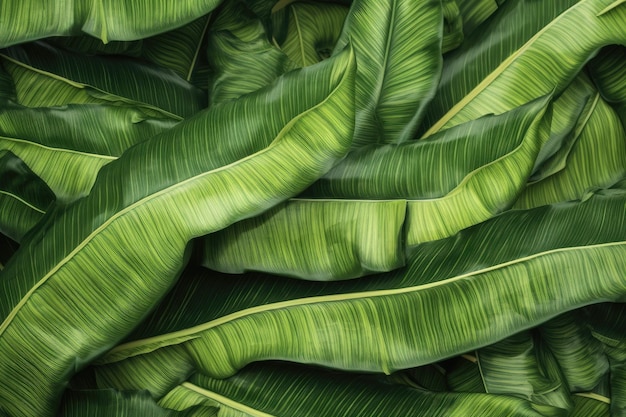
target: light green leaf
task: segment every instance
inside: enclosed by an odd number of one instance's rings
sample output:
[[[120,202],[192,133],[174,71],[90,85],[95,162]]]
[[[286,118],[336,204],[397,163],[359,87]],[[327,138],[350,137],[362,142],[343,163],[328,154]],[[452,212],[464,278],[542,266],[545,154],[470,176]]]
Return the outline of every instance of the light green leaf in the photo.
[[[374,201],[346,200],[318,200],[293,199],[258,216],[241,222],[207,237],[204,241],[202,264],[208,268],[227,273],[242,273],[248,270],[266,272],[320,281],[354,278],[377,272],[385,272],[403,266],[405,261],[403,231],[406,209],[406,200]]]
[[[357,121],[355,137],[355,147],[370,143],[401,143],[411,138],[421,119],[426,106],[434,94],[441,70],[441,51],[443,16],[441,0],[394,0],[382,2],[377,0],[354,0],[335,50],[340,51],[348,42],[353,43],[358,62],[356,91],[357,107]]]
[[[6,49],[0,54],[6,67],[10,70],[16,83],[17,95],[20,103],[31,107],[68,104],[72,102],[55,97],[55,91],[27,80],[38,75],[37,79],[41,80],[42,76],[50,78],[50,81],[64,82],[72,87],[84,90],[82,94],[91,96],[92,100],[109,101],[138,105],[157,113],[161,113],[161,117],[183,118],[194,114],[205,106],[206,98],[202,92],[170,71],[136,61],[111,57],[97,56],[85,57],[75,53],[58,49],[42,42],[35,42]],[[35,74],[18,76],[18,72],[36,73]]]
[[[163,134],[134,146],[101,171],[91,193],[86,197],[47,216],[48,222],[31,235],[0,273],[0,374],[6,377],[0,388],[0,403],[13,417],[53,415],[62,390],[71,375],[111,347],[131,331],[173,284],[185,263],[185,249],[191,239],[223,228],[235,222],[264,211],[299,192],[334,165],[349,149],[354,127],[353,93],[355,64],[353,51],[349,50],[317,66],[290,73],[265,90],[203,112]],[[220,152],[213,152],[218,143]]]
[[[10,152],[0,152],[0,232],[19,243],[22,238],[43,216],[48,207],[54,202],[55,196],[48,186],[30,170],[26,164]]]
[[[462,229],[485,220],[509,207],[522,190],[531,172],[540,148],[547,139],[551,112],[546,112],[549,98],[543,98],[499,116],[488,116],[439,133],[425,141],[416,141],[400,145],[371,146],[351,152],[346,158],[305,192],[307,196],[321,198],[407,199],[406,241],[408,246],[449,236]]]
[[[283,9],[287,14],[287,27],[285,39],[280,45],[281,50],[287,55],[296,66],[301,67],[312,65],[330,56],[341,34],[344,21],[349,9],[341,5],[306,2],[294,2]]]
[[[609,4],[613,0],[582,0],[556,18],[535,35],[480,82],[475,88],[459,101],[435,124],[423,135],[425,136],[489,113],[501,113],[533,99],[553,92],[557,95],[563,91],[585,64],[603,46],[614,44],[626,44],[626,33],[622,30],[626,17],[626,8],[616,9],[611,13],[597,17],[597,13]]]
[[[442,44],[442,53],[446,53],[458,47],[462,44],[464,39],[463,24],[464,24],[460,9],[456,0],[442,0],[442,4],[444,21]]]
[[[287,56],[275,46],[270,43],[269,37],[261,21],[242,1],[228,1],[219,11],[216,18],[209,31],[208,38],[208,53],[212,76],[209,88],[209,98],[212,105],[237,98],[241,96],[255,91],[268,85],[292,66]]]
[[[0,4],[0,29],[0,48],[32,40],[53,36],[76,36],[83,32],[101,39],[104,43],[117,40],[135,40],[144,38],[174,29],[192,21],[208,13],[220,4],[221,0],[213,0],[165,2],[146,0],[102,0],[95,2],[91,0],[62,1],[62,2],[44,6],[34,1],[16,3],[11,1]]]
[[[609,187],[621,180],[626,174],[626,131],[615,111],[601,98],[596,96],[592,103],[591,112],[578,137],[567,157],[565,168],[539,181],[530,183],[522,193],[515,203],[514,208],[530,208],[545,204],[582,198],[587,194],[597,189]]]
[[[510,211],[449,238],[418,245],[410,250],[406,268],[358,280],[318,283],[253,274],[234,277],[192,270],[161,305],[125,343],[116,347],[97,362],[99,385],[130,389],[135,385],[148,388],[157,396],[163,395],[190,375],[195,370],[217,377],[228,377],[252,361],[276,359],[317,364],[335,368],[389,373],[430,363],[487,345],[534,326],[568,310],[602,300],[623,300],[626,289],[623,278],[626,259],[625,215],[626,191],[615,191],[594,196],[583,202],[546,206],[527,211]]]
[[[42,178],[55,194],[59,202],[68,203],[89,193],[99,171],[103,166],[113,161],[131,146],[141,142],[176,125],[177,121],[170,119],[149,119],[142,111],[127,107],[108,105],[71,105],[53,108],[28,108],[16,105],[6,106],[0,109],[0,150],[9,150],[23,160],[35,174]]]
[[[443,415],[451,417],[463,417],[495,415],[502,416],[539,416],[527,402],[509,397],[480,394],[436,393],[423,391],[400,385],[384,383],[369,375],[342,373],[284,363],[259,363],[248,366],[235,376],[225,380],[214,379],[198,374],[178,387],[159,402],[166,406],[180,402],[185,397],[195,397],[196,401],[210,401],[220,406],[220,416],[239,417],[306,417],[329,416],[356,417],[411,417]]]

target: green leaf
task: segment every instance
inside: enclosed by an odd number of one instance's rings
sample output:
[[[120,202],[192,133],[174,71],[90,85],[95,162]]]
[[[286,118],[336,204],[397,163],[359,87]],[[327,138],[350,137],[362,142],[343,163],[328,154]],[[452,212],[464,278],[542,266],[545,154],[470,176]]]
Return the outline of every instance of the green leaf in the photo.
[[[411,138],[421,119],[426,106],[434,94],[441,71],[442,60],[441,51],[443,17],[441,2],[437,0],[395,0],[382,2],[377,0],[354,0],[335,50],[340,51],[348,42],[353,43],[358,62],[356,91],[357,109],[357,121],[355,137],[355,146],[371,143],[401,143]]]
[[[415,141],[400,145],[372,146],[353,151],[340,163],[305,192],[306,196],[327,198],[408,199],[406,241],[409,246],[450,236],[462,229],[485,220],[510,206],[522,190],[532,170],[540,148],[547,139],[551,111],[545,111],[550,98],[546,97],[499,116],[488,116],[439,133],[424,141]]]
[[[0,234],[0,271],[2,270],[8,261],[14,254],[18,250],[19,244],[8,237],[1,233]]]
[[[176,403],[185,397],[195,397],[197,401],[205,400],[219,405],[224,415],[243,417],[255,416],[262,417],[312,417],[316,416],[373,417],[400,417],[440,415],[451,416],[487,415],[510,416],[539,416],[526,401],[500,396],[480,394],[437,393],[423,391],[404,386],[384,383],[369,375],[342,373],[284,363],[259,363],[248,366],[235,376],[225,380],[214,379],[198,374],[172,391],[160,403],[166,406],[171,403]]]
[[[605,398],[598,398],[594,396],[589,397],[581,394],[576,394],[571,397],[574,403],[574,408],[569,417],[611,417],[610,408],[610,402]]]
[[[121,55],[133,57],[140,57],[142,52],[143,40],[129,41],[112,41],[105,44],[100,39],[86,35],[80,36],[63,36],[46,38],[46,42],[54,46],[58,47],[84,55]]]
[[[403,266],[405,261],[403,230],[406,211],[406,200],[379,201],[291,199],[284,204],[275,207],[259,216],[239,222],[204,239],[202,264],[208,268],[227,273],[242,273],[248,270],[266,272],[320,281],[353,278],[377,272],[384,272]]]
[[[144,38],[174,29],[205,15],[219,5],[220,0],[212,0],[167,2],[139,0],[124,1],[114,0],[102,0],[95,3],[90,0],[75,0],[77,1],[58,3],[55,8],[43,7],[35,2],[20,3],[4,2],[0,5],[0,15],[3,19],[0,34],[0,48],[32,40],[53,36],[76,36],[83,32],[98,38],[105,43],[117,40],[135,40]]]
[[[389,373],[430,363],[487,345],[534,326],[568,310],[602,300],[623,300],[625,291],[623,279],[626,245],[624,208],[626,192],[615,190],[593,196],[584,202],[546,206],[527,211],[509,211],[449,238],[418,245],[410,250],[407,267],[365,279],[320,283],[252,274],[236,277],[191,270],[152,316],[123,344],[116,347],[98,361],[97,371],[100,384],[127,389],[137,386],[148,388],[155,396],[163,395],[195,370],[217,377],[228,377],[252,361],[275,359],[312,363],[335,368]]]
[[[443,364],[446,370],[447,383],[451,390],[455,392],[466,392],[487,393],[484,385],[478,364],[478,361],[475,355],[466,354],[447,361]]]
[[[159,66],[170,69],[183,79],[204,90],[208,89],[208,64],[206,52],[207,46],[207,33],[211,15],[207,14],[177,29],[148,38],[143,40],[142,56]]]
[[[462,19],[464,37],[470,35],[478,27],[493,14],[495,13],[499,6],[497,0],[456,0]]]
[[[442,392],[449,391],[446,379],[446,370],[438,364],[431,364],[396,372],[390,375],[384,377],[384,381],[400,384],[423,390]]]
[[[475,31],[467,37],[463,45],[445,55],[441,78],[434,95],[424,114],[424,121],[419,130],[419,136],[423,135],[426,130],[434,125],[447,112],[464,98],[504,61],[521,47],[545,26],[579,0],[554,0],[547,2],[531,0],[508,0],[482,25],[481,30]],[[518,85],[525,85],[524,81]]]
[[[0,374],[6,377],[0,388],[1,403],[14,417],[51,415],[57,406],[61,391],[71,375],[111,347],[130,332],[174,283],[185,262],[185,249],[191,239],[223,228],[244,218],[257,214],[298,193],[326,171],[348,151],[353,131],[353,93],[355,62],[353,51],[349,50],[317,66],[290,73],[266,90],[203,112],[163,134],[134,146],[100,172],[91,193],[87,197],[47,215],[48,221],[32,234],[0,274]]]
[[[500,113],[516,107],[533,99],[553,92],[557,95],[561,93],[586,63],[590,59],[596,54],[597,50],[606,45],[626,43],[626,34],[621,29],[626,18],[626,8],[616,9],[611,13],[597,17],[597,13],[609,4],[612,0],[581,0],[547,25],[514,53],[506,59],[492,72],[481,81],[475,88],[459,101],[435,124],[423,135],[425,136],[489,113]]]
[[[487,393],[513,395],[527,400],[541,407],[548,405],[554,407],[550,413],[543,412],[542,414],[552,416],[564,416],[573,406],[567,384],[552,353],[545,347],[538,335],[530,331],[524,331],[503,340],[499,342],[476,351],[477,361],[485,388]]]
[[[276,47],[270,43],[268,35],[261,21],[242,1],[229,1],[217,12],[217,16],[209,31],[208,38],[208,53],[212,76],[209,88],[209,98],[212,105],[234,99],[246,94],[256,91],[270,84],[292,65],[286,55]]]
[[[442,43],[442,53],[445,53],[457,48],[462,44],[464,39],[463,26],[463,18],[456,0],[443,0],[442,3],[444,21]]]
[[[35,174],[42,178],[55,194],[59,202],[67,203],[88,194],[100,169],[120,156],[126,149],[176,125],[177,121],[170,119],[158,119],[148,118],[142,111],[127,107],[108,105],[71,105],[53,108],[28,108],[16,105],[6,106],[0,109],[0,150],[9,150],[23,160]]]
[[[623,123],[626,127],[626,84],[623,82],[626,77],[626,48],[618,45],[612,45],[602,49],[599,53],[588,65],[589,71],[594,82],[603,96],[603,98],[613,106]]]
[[[626,174],[626,131],[615,111],[604,101],[600,97],[596,96],[592,103],[591,113],[581,129],[579,136],[567,156],[565,168],[539,181],[530,183],[513,206],[517,208],[530,208],[545,204],[582,198],[587,194],[597,189],[609,187],[621,180]]]
[[[4,152],[0,157],[0,232],[19,243],[22,238],[41,218],[47,209],[56,200],[52,190],[23,163],[20,159],[10,152]]]
[[[218,409],[214,407],[205,407],[199,406],[182,411],[169,410],[158,406],[147,391],[135,392],[120,392],[113,390],[92,390],[78,391],[70,390],[65,394],[61,409],[56,417],[81,417],[85,416],[96,417],[133,417],[137,416],[148,417],[218,417]]]
[[[603,351],[602,344],[592,337],[589,327],[589,321],[579,309],[564,314],[541,325],[538,329],[544,342],[555,357],[568,383],[570,392],[588,392],[594,389],[608,373],[608,361]]]
[[[42,75],[78,88],[95,99],[139,105],[158,113],[163,117],[183,118],[194,114],[205,106],[206,98],[202,92],[170,71],[126,58],[92,56],[87,58],[78,54],[58,49],[42,42],[35,42],[6,49],[0,56],[9,67],[21,66],[22,70],[27,69],[38,74],[40,79]],[[15,76],[18,99],[21,103],[28,106],[44,106],[69,104],[69,102],[55,97],[55,90],[47,90],[44,85],[38,88],[23,76],[18,78]],[[48,100],[38,104],[45,99],[42,95]]]
[[[288,22],[285,39],[279,46],[297,67],[304,67],[316,63],[330,56],[338,40],[349,9],[341,5],[306,2],[295,2],[282,9],[287,12]]]

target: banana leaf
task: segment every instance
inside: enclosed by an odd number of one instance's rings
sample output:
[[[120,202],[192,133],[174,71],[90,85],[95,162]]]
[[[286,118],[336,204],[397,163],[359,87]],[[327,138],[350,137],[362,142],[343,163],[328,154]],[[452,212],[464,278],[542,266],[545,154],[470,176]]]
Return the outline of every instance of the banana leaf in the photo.
[[[446,53],[457,48],[462,44],[464,39],[463,26],[463,18],[462,13],[456,0],[442,0],[442,7],[444,21],[441,52]]]
[[[566,311],[601,300],[624,300],[626,192],[612,189],[581,202],[545,206],[527,211],[509,211],[449,238],[414,246],[408,253],[407,267],[365,279],[320,283],[253,274],[235,277],[193,269],[185,274],[181,282],[147,320],[123,343],[98,360],[95,368],[100,386],[127,389],[137,386],[147,388],[157,397],[165,394],[196,370],[220,378],[229,376],[253,361],[276,359],[315,364],[342,369],[389,373],[430,363],[488,345],[543,322]]]
[[[475,31],[466,38],[463,45],[445,55],[441,78],[433,98],[426,109],[423,122],[418,132],[418,136],[425,137],[425,132],[431,128],[429,134],[434,131],[433,126],[451,109],[469,95],[472,90],[487,79],[499,65],[513,54],[535,35],[567,9],[579,2],[579,0],[555,0],[548,2],[539,2],[532,0],[510,0],[501,5],[495,13],[482,25],[481,30]],[[524,79],[519,85],[527,84]]]
[[[529,208],[561,201],[579,199],[596,189],[609,187],[621,180],[626,173],[626,132],[617,114],[602,98],[597,95],[592,103],[591,113],[581,129],[580,133],[566,159],[566,165],[563,169],[538,181],[529,183],[514,204],[514,208]]]
[[[548,350],[538,335],[531,331],[524,331],[491,345],[476,351],[477,361],[486,393],[513,395],[527,400],[540,407],[547,405],[552,407],[549,412],[543,411],[542,414],[548,416],[565,416],[573,408],[567,384],[552,353]]]
[[[237,98],[241,96],[255,91],[268,85],[279,76],[294,66],[290,61],[287,56],[270,42],[268,34],[260,19],[249,9],[245,2],[234,0],[225,3],[219,10],[216,18],[209,30],[208,39],[208,59],[210,63],[212,76],[209,87],[209,98],[212,105]]]
[[[163,134],[134,146],[101,171],[91,193],[73,204],[47,213],[36,233],[32,233],[0,273],[0,372],[5,377],[0,389],[0,405],[13,416],[48,416],[55,412],[63,387],[74,373],[115,344],[131,331],[173,284],[186,262],[186,246],[192,238],[211,233],[239,220],[259,213],[296,194],[330,168],[349,149],[354,125],[353,93],[355,62],[353,51],[349,51],[314,67],[290,73],[265,90],[201,113]]]
[[[589,71],[603,98],[613,106],[620,118],[624,126],[626,126],[626,87],[623,82],[626,76],[626,48],[618,45],[612,45],[602,49],[599,53],[588,65]]]
[[[0,152],[0,232],[15,241],[20,242],[23,236],[41,219],[48,208],[55,200],[54,194],[46,184],[30,170],[23,161],[10,152]]]
[[[318,200],[292,199],[258,216],[238,223],[204,238],[202,265],[208,268],[227,273],[242,273],[246,271],[260,271],[306,279],[322,281],[354,278],[377,272],[385,272],[403,266],[405,261],[403,231],[406,209],[406,200],[370,201],[348,200]]]
[[[396,372],[390,375],[384,377],[384,381],[400,384],[423,390],[438,392],[444,392],[449,391],[446,379],[446,370],[438,364],[430,364],[419,367]]]
[[[147,391],[139,392],[120,392],[113,390],[86,390],[82,391],[68,390],[63,399],[62,405],[57,417],[134,417],[138,416],[145,417],[217,417],[219,410],[215,407],[209,407],[197,406],[180,411],[162,408],[157,405]]]
[[[74,36],[84,33],[97,37],[106,44],[110,41],[121,40],[127,41],[141,39],[177,28],[208,13],[220,4],[221,0],[214,0],[165,2],[140,0],[105,0],[95,3],[89,0],[59,2],[43,6],[37,2],[21,2],[3,1],[0,5],[0,40],[0,48],[32,40],[53,36]]]
[[[43,42],[34,42],[5,49],[0,55],[4,61],[35,73],[59,80],[64,80],[69,84],[86,90],[91,96],[102,100],[119,101],[123,103],[141,103],[146,107],[165,116],[176,117],[180,119],[194,114],[205,106],[206,98],[203,92],[190,84],[171,71],[126,58],[95,56],[85,57],[75,53],[55,48]],[[45,98],[34,94],[33,85],[20,78],[16,83],[18,98],[22,104],[30,106]],[[55,102],[54,91],[48,91],[45,99],[53,102],[42,105],[67,104],[66,102]]]
[[[126,149],[176,125],[177,121],[170,119],[152,119],[139,110],[129,107],[109,105],[71,105],[53,108],[28,108],[16,105],[0,107],[0,150],[9,150],[25,162],[33,172],[41,178],[54,192],[59,202],[68,203],[88,194],[100,169],[120,156]]]
[[[589,321],[580,310],[574,310],[553,319],[541,325],[538,329],[542,339],[553,354],[568,383],[570,392],[588,392],[593,390],[602,380],[608,374],[609,364],[601,343],[593,337],[589,328]]]
[[[550,97],[545,97],[501,115],[484,117],[439,133],[426,141],[415,141],[400,145],[372,146],[353,151],[339,164],[307,190],[303,195],[316,198],[386,199],[402,198],[407,199],[406,241],[409,246],[450,236],[462,229],[485,220],[507,208],[515,201],[527,182],[541,147],[547,141],[551,112],[547,108]]]
[[[542,148],[537,159],[537,163],[529,180],[531,182],[537,182],[564,169],[571,151],[597,104],[598,92],[589,78],[585,73],[581,72],[564,91],[558,98],[553,101],[553,113],[550,138]]]
[[[5,71],[1,64],[0,67],[0,104],[4,105],[7,102],[16,100],[16,96],[15,87],[13,80],[9,74]]]
[[[314,64],[330,56],[336,45],[349,9],[342,5],[304,2],[295,2],[282,9],[287,15],[287,26],[284,39],[279,45],[281,49],[298,68]]]
[[[610,408],[610,403],[605,399],[600,399],[596,397],[590,397],[578,395],[573,395],[572,400],[574,403],[574,408],[569,417],[611,417]]]
[[[258,363],[246,367],[235,376],[225,380],[214,379],[200,374],[194,375],[191,379],[176,388],[160,401],[162,405],[171,407],[191,400],[220,406],[219,416],[248,417],[253,416],[272,417],[276,416],[287,417],[340,416],[345,417],[387,417],[432,416],[436,415],[472,417],[489,415],[508,416],[539,416],[528,403],[521,400],[502,396],[480,394],[434,393],[382,382],[369,375],[342,373],[284,363]]]
[[[356,91],[357,103],[357,124],[354,142],[356,147],[370,143],[401,143],[411,138],[421,119],[425,108],[433,96],[440,76],[442,62],[441,53],[443,16],[441,0],[397,0],[382,2],[375,0],[354,0],[335,49],[339,52],[348,42],[353,43],[358,62]]]
[[[442,364],[446,370],[446,379],[448,387],[454,392],[465,392],[486,393],[485,385],[482,378],[478,364],[478,360],[474,354],[465,354],[447,361]]]
[[[425,138],[433,133],[481,116],[486,114],[503,112],[551,92],[558,95],[564,90],[585,65],[603,46],[615,44],[626,44],[626,33],[622,30],[626,17],[626,8],[611,4],[615,0],[581,0],[553,20],[514,53],[503,61],[471,91],[460,100],[425,133]]]
[[[137,58],[142,55],[143,40],[129,41],[112,41],[105,44],[100,39],[87,35],[80,36],[63,36],[46,38],[45,42],[57,47],[84,55],[123,55]]]
[[[497,0],[456,0],[462,19],[463,31],[464,37],[469,35],[486,20],[493,14],[496,12],[499,6]]]
[[[611,416],[620,417],[626,416],[626,304],[620,303],[604,303],[590,306],[586,310],[591,326],[593,336],[603,343],[605,352],[608,357],[610,366],[610,386],[611,398],[610,402]]]

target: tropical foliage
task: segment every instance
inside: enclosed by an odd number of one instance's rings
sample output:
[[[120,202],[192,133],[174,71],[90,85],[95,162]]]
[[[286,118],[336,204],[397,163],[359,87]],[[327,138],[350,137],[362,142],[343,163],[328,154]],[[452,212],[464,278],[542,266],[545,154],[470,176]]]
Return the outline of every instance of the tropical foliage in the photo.
[[[144,0],[60,1],[52,9],[31,1],[0,1],[0,416],[307,417],[423,417],[430,416],[587,417],[626,416],[626,1],[620,0],[222,0],[180,1]]]

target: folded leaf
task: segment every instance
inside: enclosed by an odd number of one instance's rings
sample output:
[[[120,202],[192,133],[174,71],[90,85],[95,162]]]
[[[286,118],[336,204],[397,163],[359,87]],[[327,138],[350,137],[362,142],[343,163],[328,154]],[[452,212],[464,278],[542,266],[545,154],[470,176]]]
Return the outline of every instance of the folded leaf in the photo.
[[[287,13],[288,21],[285,39],[279,45],[281,49],[298,68],[314,64],[330,56],[339,38],[348,10],[345,6],[332,4],[296,2],[281,9]]]
[[[177,121],[170,119],[155,119],[147,117],[143,112],[132,108],[109,105],[71,105],[54,108],[27,108],[15,105],[0,107],[0,150],[9,150],[25,162],[54,192],[59,202],[68,203],[88,194],[100,169],[120,156],[126,149],[176,125]]]
[[[268,85],[292,66],[287,56],[270,42],[268,34],[260,19],[252,13],[244,1],[229,1],[219,10],[215,21],[211,26],[208,36],[208,58],[210,63],[212,76],[209,88],[211,105],[237,98],[241,96],[255,91]]]
[[[101,171],[91,193],[87,197],[47,215],[47,221],[27,239],[0,274],[0,374],[6,377],[0,388],[0,405],[14,416],[46,416],[54,413],[63,387],[72,374],[123,338],[147,313],[171,286],[185,263],[185,247],[192,238],[211,233],[239,220],[259,213],[296,194],[325,172],[348,151],[353,131],[353,90],[355,62],[352,50],[316,66],[288,74],[270,88],[201,113],[163,134],[134,146]]]
[[[626,43],[626,34],[620,30],[626,20],[626,8],[618,7],[598,17],[599,12],[610,4],[612,0],[582,0],[556,18],[503,62],[477,86],[452,108],[434,125],[424,134],[427,136],[435,132],[490,113],[501,113],[533,99],[552,92],[558,95],[602,46]]]
[[[577,139],[567,157],[565,168],[536,182],[530,183],[515,202],[514,208],[528,208],[560,201],[565,201],[583,198],[588,193],[598,189],[609,187],[621,180],[626,174],[626,132],[619,118],[613,109],[597,95],[593,101],[590,115],[584,124]]]
[[[353,43],[358,62],[356,91],[357,107],[357,120],[355,138],[355,147],[370,143],[401,143],[411,138],[421,119],[426,105],[433,96],[440,75],[442,62],[441,51],[443,17],[441,2],[437,0],[394,0],[382,2],[375,0],[354,0],[335,50],[340,52],[348,42]]]
[[[443,0],[442,3],[444,21],[442,43],[442,53],[446,53],[457,48],[462,44],[464,39],[463,26],[463,18],[458,4],[456,0]]]
[[[574,403],[574,408],[569,417],[611,417],[610,408],[610,402],[608,402],[604,399],[593,397],[589,397],[576,394],[571,397]]]
[[[530,331],[524,331],[499,342],[475,351],[481,376],[487,393],[511,395],[525,399],[542,407],[546,405],[555,407],[548,412],[541,412],[547,416],[564,416],[573,408],[567,384],[553,355],[537,335]]]
[[[26,164],[9,151],[0,156],[0,232],[19,243],[22,238],[43,216],[45,212],[56,199],[51,189],[26,166]]]
[[[90,0],[78,0],[44,7],[40,4],[35,2],[18,3],[4,2],[0,5],[0,16],[2,16],[0,36],[0,48],[45,37],[78,35],[83,32],[101,39],[104,43],[115,40],[132,40],[141,39],[179,27],[208,13],[220,4],[220,0],[161,2],[145,0],[105,0],[95,3]]]
[[[446,369],[446,374],[447,384],[453,392],[465,392],[486,393],[485,385],[482,378],[478,364],[478,360],[475,355],[464,354],[451,360],[444,362],[442,366]]]
[[[146,103],[141,106],[162,113],[161,117],[172,116],[181,118],[193,115],[205,106],[206,98],[201,91],[188,83],[171,71],[126,58],[122,59],[114,57],[92,56],[88,58],[75,53],[55,48],[43,42],[36,42],[7,48],[3,52],[2,57],[5,62],[57,80],[63,80],[72,86],[84,89],[93,97],[103,100],[137,103]],[[43,92],[35,93],[33,83],[16,82],[18,98],[22,104],[29,106],[44,99],[40,96]],[[53,91],[44,91],[51,102],[42,105],[68,104],[53,96]]]
[[[418,245],[410,250],[406,268],[364,279],[322,283],[293,280],[255,274],[234,277],[192,271],[127,342],[114,348],[100,360],[96,370],[100,385],[128,389],[137,386],[148,388],[156,396],[163,395],[195,370],[217,377],[228,377],[250,362],[269,359],[289,360],[351,370],[391,372],[430,363],[484,346],[539,324],[565,311],[601,300],[623,300],[625,292],[623,276],[626,246],[624,205],[626,201],[626,192],[615,190],[594,196],[583,202],[546,206],[527,211],[510,211],[449,238]]]
[[[593,338],[589,326],[589,321],[579,309],[564,314],[545,323],[538,328],[542,339],[555,357],[568,383],[570,392],[588,392],[594,389],[607,374],[609,365],[600,342]]]
[[[490,415],[507,416],[539,416],[527,402],[509,397],[479,394],[439,393],[427,392],[404,386],[384,383],[371,376],[336,372],[284,363],[259,363],[247,367],[235,376],[225,380],[214,379],[198,374],[172,391],[160,403],[165,406],[178,403],[186,397],[191,397],[198,401],[209,401],[220,406],[220,415],[273,417],[273,416],[290,417],[337,416],[354,417],[400,417],[440,415],[465,417]]]
[[[384,272],[403,266],[405,261],[403,231],[406,209],[406,201],[312,200],[293,199],[258,216],[240,222],[207,237],[204,242],[202,263],[205,267],[227,273],[242,273],[248,270],[266,272],[320,281],[353,278],[377,272]]]
[[[488,219],[511,205],[523,188],[532,170],[541,146],[547,139],[551,112],[545,110],[550,98],[546,97],[499,116],[488,116],[439,133],[428,140],[396,145],[369,147],[353,151],[340,163],[305,192],[307,196],[321,198],[407,199],[408,208],[406,226],[406,245],[412,245],[449,236],[464,228]]]

